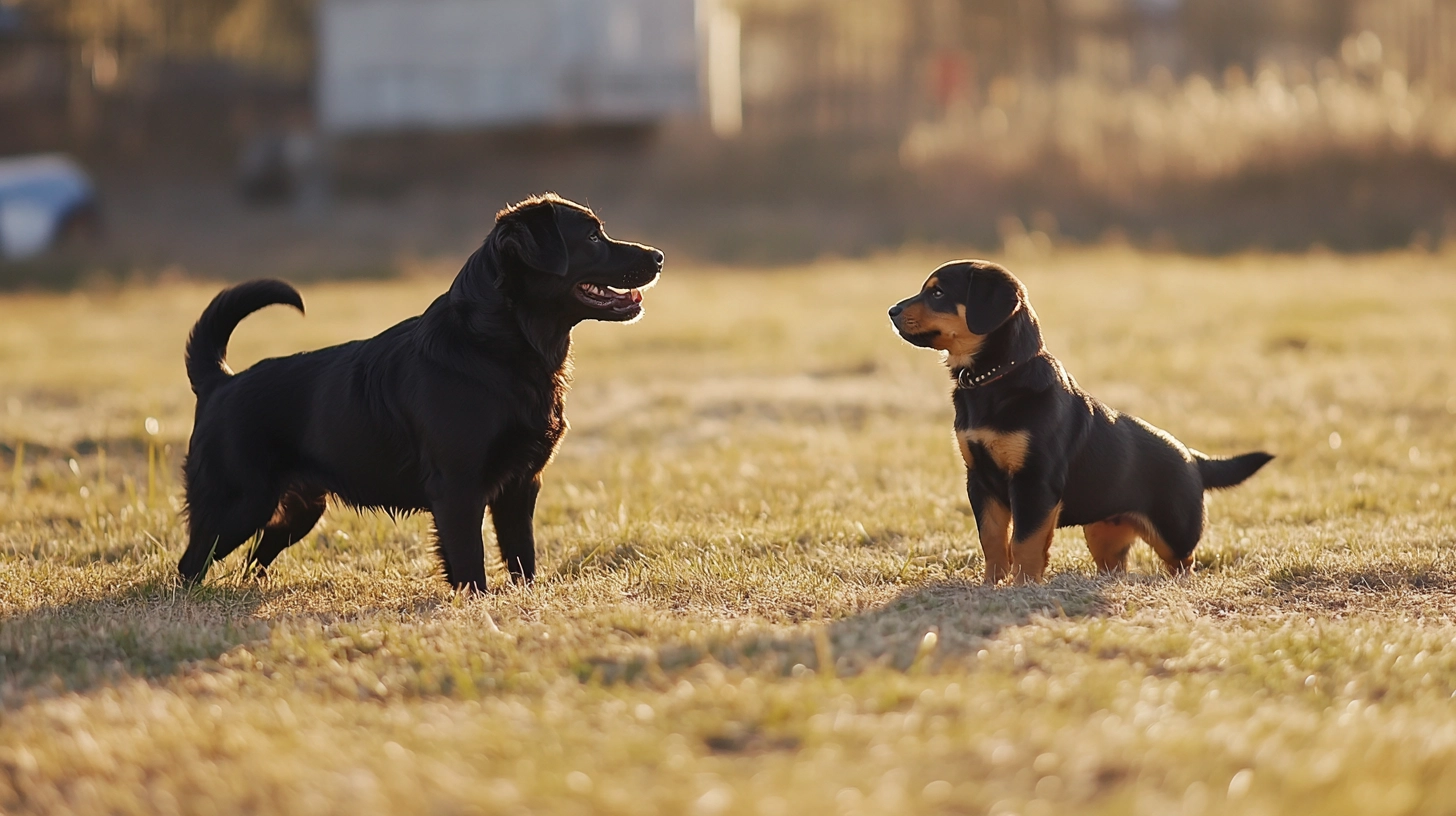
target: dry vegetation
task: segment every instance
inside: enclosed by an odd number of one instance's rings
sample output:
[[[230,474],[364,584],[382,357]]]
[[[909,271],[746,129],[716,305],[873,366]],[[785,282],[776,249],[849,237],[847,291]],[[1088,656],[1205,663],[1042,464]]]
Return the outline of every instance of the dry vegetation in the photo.
[[[914,288],[939,258],[912,254],[767,272],[671,268],[636,327],[588,326],[579,331],[571,433],[548,475],[538,522],[544,572],[535,587],[453,598],[436,575],[425,524],[333,509],[319,532],[284,556],[264,584],[246,579],[228,562],[201,589],[182,589],[171,578],[181,543],[175,476],[192,409],[180,361],[182,338],[213,287],[190,285],[0,299],[0,772],[0,811],[37,813],[1017,813],[1442,813],[1456,796],[1456,560],[1455,556],[1456,288],[1449,256],[1244,257],[1215,262],[1101,251],[1017,263],[1049,330],[1049,346],[1092,391],[1212,452],[1267,448],[1281,457],[1244,487],[1217,497],[1195,577],[1169,581],[1141,547],[1129,578],[1097,579],[1077,531],[1059,533],[1047,586],[987,591],[950,432],[946,377],[933,356],[893,337],[882,309]],[[309,318],[269,310],[242,325],[234,363],[369,334],[423,307],[445,282],[429,275],[395,282],[308,286]]]
[[[1094,76],[1068,75],[1043,84],[1002,78],[991,84],[986,105],[952,108],[941,121],[923,123],[910,130],[903,148],[907,164],[939,167],[951,160],[993,163],[1004,173],[1026,173],[1049,155],[1059,155],[1079,176],[1116,196],[1139,184],[1223,179],[1251,171],[1296,165],[1312,156],[1377,154],[1383,150],[1425,153],[1448,162],[1456,155],[1456,98],[1425,85],[1410,86],[1405,74],[1380,62],[1381,41],[1368,32],[1349,41],[1346,64],[1324,59],[1313,72],[1300,66],[1286,71],[1276,63],[1264,64],[1251,80],[1239,67],[1231,68],[1218,84],[1197,73],[1180,82],[1165,70],[1155,71],[1149,83],[1130,87],[1111,85]]]
[[[1009,246],[1026,239],[1088,238],[1103,228],[1150,246],[1216,253],[1251,247],[1301,251],[1316,245],[1348,251],[1456,243],[1456,209],[1450,205],[1456,185],[1456,98],[1441,85],[1415,81],[1383,57],[1381,40],[1368,30],[1345,41],[1341,60],[1323,59],[1311,66],[1265,61],[1251,77],[1236,65],[1214,79],[1195,73],[1181,79],[1155,68],[1143,84],[1114,83],[1095,73],[1066,74],[1047,81],[1001,77],[991,83],[983,101],[950,106],[943,115],[908,128],[899,159],[931,190],[961,205],[947,208],[963,219],[966,207],[1003,210],[983,213],[983,223],[998,223],[1000,240]]]

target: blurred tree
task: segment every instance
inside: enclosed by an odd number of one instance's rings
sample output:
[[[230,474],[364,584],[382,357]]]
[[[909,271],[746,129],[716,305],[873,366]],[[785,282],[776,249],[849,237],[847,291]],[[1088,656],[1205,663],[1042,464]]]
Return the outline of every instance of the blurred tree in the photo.
[[[255,70],[293,76],[308,76],[312,69],[313,45],[313,0],[239,0],[215,28],[214,43],[218,54],[237,61]]]
[[[1353,0],[1184,0],[1181,15],[1182,35],[1188,51],[1189,67],[1193,70],[1216,76],[1233,64],[1251,70],[1273,43],[1286,51],[1304,52],[1299,56],[1316,57],[1334,52],[1349,29]]]
[[[252,69],[305,77],[312,65],[312,21],[316,0],[16,0],[36,27],[67,39],[81,48],[86,43],[126,41],[137,58],[174,61],[233,61]]]

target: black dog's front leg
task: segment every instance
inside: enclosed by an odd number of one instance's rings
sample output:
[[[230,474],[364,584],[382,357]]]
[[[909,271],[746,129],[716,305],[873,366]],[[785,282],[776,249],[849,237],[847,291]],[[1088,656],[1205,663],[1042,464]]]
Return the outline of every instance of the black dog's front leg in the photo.
[[[454,588],[481,592],[486,589],[482,528],[485,504],[482,496],[452,492],[432,502],[438,550],[443,563],[446,578]]]
[[[535,577],[535,559],[533,524],[534,510],[540,488],[540,478],[538,474],[529,479],[511,484],[504,487],[490,505],[492,517],[502,558],[513,579],[518,582],[531,582]]]

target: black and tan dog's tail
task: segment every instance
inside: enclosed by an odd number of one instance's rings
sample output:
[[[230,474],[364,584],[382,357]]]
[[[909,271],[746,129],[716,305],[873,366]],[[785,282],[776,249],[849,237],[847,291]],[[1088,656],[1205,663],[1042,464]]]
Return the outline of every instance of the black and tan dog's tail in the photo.
[[[234,329],[248,315],[269,305],[280,304],[290,305],[303,314],[304,308],[302,297],[292,285],[280,280],[264,279],[243,283],[224,290],[213,299],[193,327],[186,346],[186,369],[193,392],[201,398],[230,377],[232,373],[225,363],[227,344]]]
[[[1254,452],[1227,458],[1210,457],[1197,451],[1193,451],[1203,485],[1205,490],[1233,487],[1243,482],[1275,457],[1263,452]]]

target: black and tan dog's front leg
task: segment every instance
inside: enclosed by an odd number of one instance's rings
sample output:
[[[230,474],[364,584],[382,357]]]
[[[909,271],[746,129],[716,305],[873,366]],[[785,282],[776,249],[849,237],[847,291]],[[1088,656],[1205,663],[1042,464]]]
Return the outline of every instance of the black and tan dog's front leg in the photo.
[[[537,475],[529,479],[505,486],[490,504],[491,514],[502,558],[514,581],[518,583],[529,583],[535,578],[535,551],[533,527],[534,510],[541,485],[540,479]]]
[[[1050,547],[1057,525],[1061,509],[1060,491],[1040,480],[1030,479],[1014,479],[1011,486],[1011,504],[1012,536],[1011,546],[1013,579],[1019,584],[1042,581],[1048,564]]]
[[[968,495],[976,521],[985,562],[985,585],[994,586],[1002,579],[1011,574],[1012,564],[1010,541],[1012,514],[1006,506],[988,491],[968,482]]]

